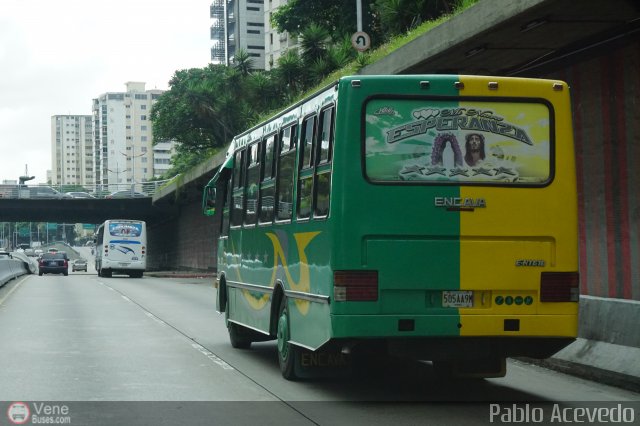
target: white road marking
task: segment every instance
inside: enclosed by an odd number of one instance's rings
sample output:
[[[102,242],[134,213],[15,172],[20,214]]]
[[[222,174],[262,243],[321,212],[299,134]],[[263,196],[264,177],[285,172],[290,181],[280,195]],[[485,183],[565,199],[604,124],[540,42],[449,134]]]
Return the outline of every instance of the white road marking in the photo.
[[[9,296],[27,279],[31,275],[27,275],[24,279],[22,279],[0,300],[0,305],[2,305]]]
[[[234,368],[230,365],[202,346],[196,343],[192,343],[192,347],[197,350],[208,358],[212,361],[220,366],[226,370],[234,370]]]
[[[162,320],[150,312],[146,311],[144,311],[147,316],[156,322],[162,325],[166,325],[166,323]]]

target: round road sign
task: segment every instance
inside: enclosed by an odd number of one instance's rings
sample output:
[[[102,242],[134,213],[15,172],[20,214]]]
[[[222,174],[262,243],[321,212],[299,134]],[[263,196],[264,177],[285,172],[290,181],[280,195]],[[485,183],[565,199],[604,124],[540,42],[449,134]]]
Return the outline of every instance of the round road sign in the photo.
[[[370,46],[371,42],[370,37],[367,33],[362,31],[358,31],[352,35],[351,40],[353,47],[360,52],[366,51]]]

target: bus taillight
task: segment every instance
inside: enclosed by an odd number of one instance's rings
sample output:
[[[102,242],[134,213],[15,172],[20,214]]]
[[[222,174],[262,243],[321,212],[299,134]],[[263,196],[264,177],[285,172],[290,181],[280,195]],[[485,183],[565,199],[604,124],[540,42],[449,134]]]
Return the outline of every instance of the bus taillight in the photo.
[[[577,302],[579,299],[579,274],[576,272],[541,272],[540,299],[541,302]]]
[[[334,301],[378,301],[378,271],[334,271]]]

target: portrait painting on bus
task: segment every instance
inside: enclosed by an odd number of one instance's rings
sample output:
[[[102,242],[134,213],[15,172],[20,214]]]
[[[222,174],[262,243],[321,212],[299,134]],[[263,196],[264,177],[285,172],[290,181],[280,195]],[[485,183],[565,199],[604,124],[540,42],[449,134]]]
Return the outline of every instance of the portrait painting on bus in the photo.
[[[551,174],[552,117],[548,106],[541,102],[467,101],[454,103],[450,101],[407,99],[373,99],[366,105],[365,144],[365,160],[367,177],[373,181],[424,181],[460,183],[516,183],[543,184],[549,181]]]

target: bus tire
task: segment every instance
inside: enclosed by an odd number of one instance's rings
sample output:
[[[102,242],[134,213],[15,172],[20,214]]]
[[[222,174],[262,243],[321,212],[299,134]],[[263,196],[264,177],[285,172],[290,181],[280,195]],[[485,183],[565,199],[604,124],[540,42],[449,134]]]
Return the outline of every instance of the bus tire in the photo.
[[[287,298],[283,297],[280,303],[277,327],[277,345],[279,366],[280,366],[282,376],[288,380],[297,380],[298,378],[295,372],[295,361],[299,356],[300,352],[300,348],[289,343],[290,335],[290,319],[287,302]]]
[[[229,302],[227,297],[225,305],[225,319],[229,335],[230,342],[232,347],[236,349],[249,349],[252,343],[251,339],[248,338],[243,331],[243,327],[239,325],[229,321]]]
[[[110,269],[104,270],[106,269],[101,269],[101,271],[102,275],[100,276],[107,278],[111,278],[112,276],[112,271]]]

